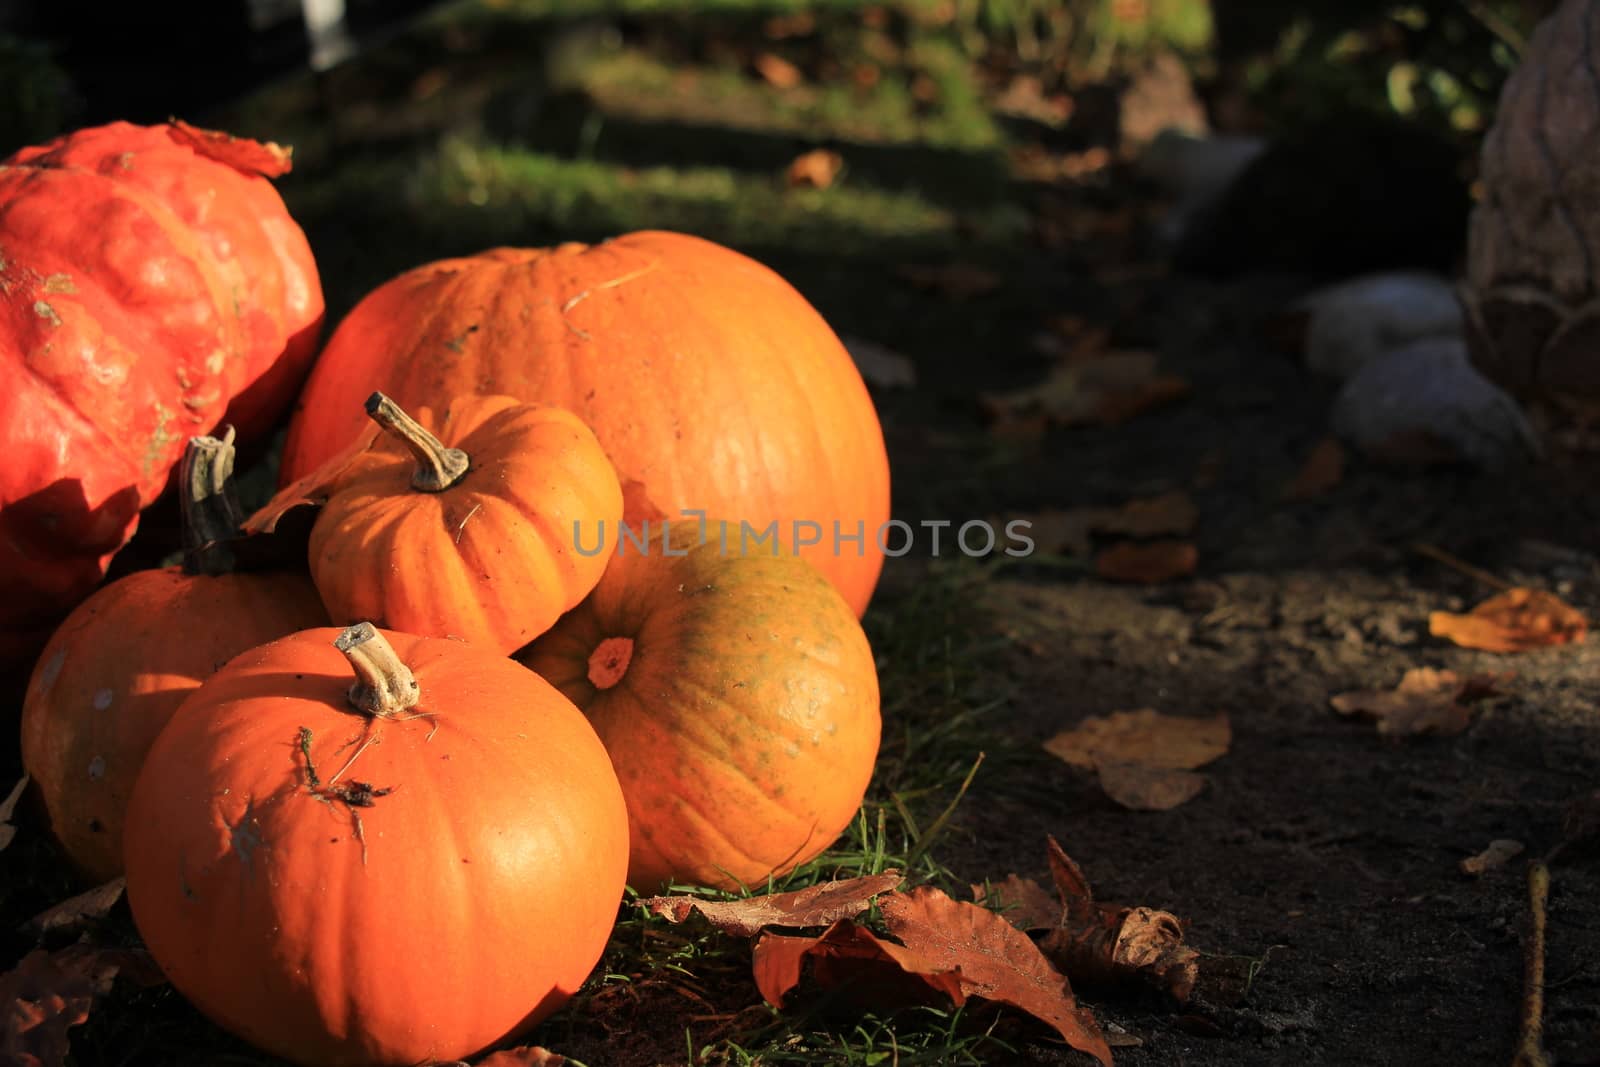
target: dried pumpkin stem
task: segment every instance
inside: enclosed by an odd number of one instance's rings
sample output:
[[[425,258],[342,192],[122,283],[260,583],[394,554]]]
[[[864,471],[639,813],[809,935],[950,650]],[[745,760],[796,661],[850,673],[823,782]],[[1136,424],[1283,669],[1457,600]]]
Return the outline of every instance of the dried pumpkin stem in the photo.
[[[411,488],[425,492],[440,492],[456,484],[470,467],[470,457],[464,451],[446,446],[391,399],[381,392],[374,392],[364,404],[367,414],[408,449],[419,464],[411,477]]]
[[[362,622],[346,628],[334,642],[336,648],[343,653],[358,679],[348,692],[348,701],[362,713],[378,718],[392,718],[416,705],[419,699],[419,688],[414,676],[382,634],[370,622]]]
[[[234,429],[230,425],[222,438],[201,436],[191,438],[181,459],[179,483],[181,487],[180,514],[183,545],[183,570],[190,575],[220,575],[233,570],[235,558],[229,543],[240,535],[242,515],[233,487],[234,451]]]

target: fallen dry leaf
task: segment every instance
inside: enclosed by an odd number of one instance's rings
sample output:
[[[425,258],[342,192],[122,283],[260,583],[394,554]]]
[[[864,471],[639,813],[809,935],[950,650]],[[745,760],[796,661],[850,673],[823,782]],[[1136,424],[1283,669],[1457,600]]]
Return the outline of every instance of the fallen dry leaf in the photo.
[[[1497,684],[1510,676],[1491,675],[1462,678],[1452,671],[1429,668],[1411,668],[1393,690],[1360,690],[1338,694],[1329,699],[1334,710],[1343,715],[1366,715],[1377,720],[1379,733],[1383,735],[1408,736],[1431,733],[1447,736],[1460,734],[1470,723],[1469,703],[1495,693]]]
[[[1062,915],[1062,905],[1059,899],[1042,888],[1035,880],[1023,878],[1013,873],[1000,883],[986,887],[975,885],[971,887],[975,903],[994,911],[1020,930],[1047,929],[1057,925]]]
[[[75,945],[53,952],[35,950],[23,958],[17,967],[0,978],[0,1062],[27,1067],[61,1067],[70,1048],[69,1029],[86,1021],[95,999],[108,992],[120,972],[149,987],[163,981],[153,962],[143,952]]]
[[[0,850],[6,848],[15,837],[16,827],[12,822],[16,806],[24,793],[30,781],[30,777],[25,773],[4,800],[0,802]]]
[[[816,936],[763,934],[754,945],[752,961],[754,979],[763,998],[775,1008],[781,1008],[787,996],[798,984],[809,961],[813,980],[820,988],[833,989],[850,986],[877,1006],[889,1008],[913,1004],[933,1004],[942,998],[960,1003],[964,996],[959,977],[900,945],[882,939],[848,919],[841,919]]]
[[[1231,726],[1225,712],[1205,719],[1164,715],[1148,708],[1089,718],[1070,730],[1062,731],[1044,743],[1046,749],[1067,763],[1090,770],[1105,762],[1190,770],[1201,767],[1225,754],[1231,745]]]
[[[1189,494],[1181,490],[1174,490],[1154,497],[1132,500],[1098,520],[1095,528],[1098,532],[1123,535],[1136,538],[1147,538],[1168,535],[1181,536],[1192,532],[1198,520],[1197,508]]]
[[[519,1046],[512,1049],[494,1052],[478,1062],[475,1067],[563,1067],[568,1062],[565,1057],[538,1046]],[[463,1063],[458,1067],[468,1067]]]
[[[843,342],[864,380],[870,385],[882,388],[915,387],[917,380],[915,365],[908,357],[879,344],[854,337],[844,337]]]
[[[1338,485],[1343,480],[1346,458],[1345,448],[1336,438],[1326,437],[1315,446],[1298,472],[1284,488],[1282,496],[1289,500],[1305,500],[1324,494]]]
[[[1054,968],[1031,939],[991,911],[974,904],[958,901],[935,888],[923,885],[906,894],[892,893],[879,902],[888,931],[910,950],[946,966],[958,975],[965,994],[1016,1007],[1051,1025],[1073,1047],[1096,1057],[1109,1067],[1113,1058],[1093,1014],[1077,1003],[1067,978]]]
[[[126,878],[120,877],[63,901],[33,917],[23,927],[24,932],[37,937],[48,933],[79,929],[104,918],[122,897],[126,887]]]
[[[1199,953],[1183,944],[1182,923],[1170,913],[1143,907],[1130,907],[1097,903],[1081,870],[1052,836],[1048,840],[1048,858],[1058,901],[1052,912],[1045,912],[1038,898],[1049,895],[1035,881],[1012,875],[1002,885],[1005,892],[1034,902],[1008,916],[1020,930],[1043,934],[1038,943],[1048,958],[1072,981],[1107,988],[1138,982],[1155,986],[1182,1002],[1191,997],[1199,976]],[[995,894],[988,899],[998,903],[1012,898]]]
[[[1075,728],[1058,733],[1043,744],[1046,750],[1071,765],[1094,770],[1103,792],[1117,804],[1135,810],[1169,810],[1190,800],[1202,790],[1206,779],[1191,772],[1225,754],[1231,745],[1231,726],[1225,713],[1206,719],[1162,715],[1150,708],[1086,719]]]
[[[223,163],[252,176],[258,174],[269,178],[282,176],[292,169],[292,147],[238,137],[225,132],[199,128],[181,120],[169,119],[168,133],[174,140],[186,144],[200,154]]]
[[[1192,771],[1104,761],[1096,769],[1098,783],[1107,797],[1124,808],[1143,811],[1164,811],[1173,809],[1193,799],[1203,790],[1206,778]]]
[[[1523,852],[1526,847],[1520,842],[1509,839],[1498,839],[1493,841],[1481,852],[1460,862],[1460,868],[1464,874],[1477,876],[1503,865]]]
[[[1159,584],[1190,576],[1198,567],[1198,550],[1192,542],[1167,539],[1143,543],[1123,542],[1111,546],[1097,556],[1095,562],[1096,573],[1107,580],[1140,584]]]
[[[248,517],[240,527],[245,534],[263,534],[278,533],[280,524],[285,524],[290,515],[304,509],[319,509],[346,476],[352,474],[363,465],[375,461],[368,455],[383,431],[375,424],[369,426],[342,451],[331,457],[320,466],[279,491],[261,508]]]
[[[942,265],[905,265],[896,270],[899,276],[917,286],[931,290],[949,299],[960,301],[987,294],[1001,288],[1002,278],[993,271],[970,264],[953,263]]]
[[[753,62],[756,72],[767,82],[777,89],[791,89],[801,84],[804,79],[803,74],[795,64],[773,53],[761,53]]]
[[[839,153],[831,150],[818,148],[807,152],[795,158],[786,169],[784,178],[790,187],[825,189],[831,186],[843,168],[844,160]]]
[[[1479,604],[1467,615],[1433,611],[1428,621],[1431,635],[1445,638],[1462,647],[1493,652],[1520,652],[1542,647],[1582,642],[1586,637],[1587,619],[1552,593],[1513,587]]]
[[[899,871],[891,870],[880,874],[822,883],[796,891],[758,896],[728,901],[711,901],[691,896],[661,896],[642,899],[638,903],[654,914],[675,923],[684,922],[692,912],[698,912],[722,932],[750,938],[768,926],[794,928],[823,926],[857,915],[868,907],[872,898],[896,888],[903,879]]]

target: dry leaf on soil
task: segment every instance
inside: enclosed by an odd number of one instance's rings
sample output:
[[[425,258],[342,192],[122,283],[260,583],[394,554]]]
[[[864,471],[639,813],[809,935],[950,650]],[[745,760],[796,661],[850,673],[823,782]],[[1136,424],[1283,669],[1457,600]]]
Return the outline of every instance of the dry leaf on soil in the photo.
[[[519,1046],[512,1049],[494,1052],[478,1062],[474,1067],[563,1067],[568,1062],[565,1057],[538,1046]],[[458,1067],[467,1067],[464,1063]]]
[[[1181,490],[1174,490],[1152,497],[1132,500],[1105,515],[1094,528],[1099,532],[1124,535],[1135,538],[1187,535],[1193,531],[1198,519],[1198,510],[1189,494]]]
[[[694,912],[698,912],[723,933],[750,938],[766,927],[798,928],[823,926],[854,916],[867,909],[873,897],[895,889],[903,880],[900,871],[890,870],[880,874],[822,883],[795,891],[757,896],[728,901],[711,901],[692,896],[659,896],[642,899],[638,903],[653,914],[675,923],[682,923]]]
[[[1117,804],[1135,810],[1169,810],[1195,797],[1204,785],[1204,778],[1191,772],[1225,754],[1231,745],[1231,726],[1224,712],[1207,719],[1163,715],[1149,708],[1086,719],[1076,727],[1058,733],[1043,744],[1047,751],[1071,765],[1096,771],[1102,790]]]
[[[104,918],[122,897],[125,891],[126,879],[120,876],[111,881],[65,900],[33,917],[23,927],[24,932],[34,936],[41,936],[48,933],[80,929]]]
[[[1393,690],[1360,690],[1339,694],[1330,698],[1331,707],[1342,715],[1366,715],[1377,720],[1379,733],[1383,735],[1410,736],[1428,733],[1450,736],[1463,732],[1471,722],[1470,703],[1496,693],[1496,686],[1510,675],[1482,675],[1464,679],[1452,671],[1429,668],[1411,668]]]
[[[75,945],[53,952],[35,950],[23,958],[16,968],[0,978],[0,1062],[28,1067],[61,1067],[70,1047],[69,1029],[86,1021],[95,999],[107,993],[120,972],[148,987],[164,981],[154,963],[143,952]]]
[[[888,942],[844,919],[816,938],[766,934],[755,946],[754,974],[764,997],[776,1007],[799,982],[805,963],[810,960],[812,979],[824,989],[859,980],[859,988],[881,997],[894,983],[893,972],[947,997],[959,1007],[971,996],[1019,1008],[1053,1027],[1068,1043],[1110,1067],[1112,1056],[1093,1015],[1077,1003],[1069,984],[1026,935],[986,908],[954,900],[933,887],[920,887],[908,894],[891,893],[878,900],[887,929],[900,943]]]
[[[1154,497],[1129,501],[1119,508],[1097,507],[1057,510],[1016,516],[996,524],[1007,527],[1010,521],[1027,522],[1022,531],[1034,542],[1035,551],[1081,557],[1090,554],[1094,533],[1117,534],[1134,537],[1151,537],[1192,532],[1199,515],[1191,497],[1184,491],[1174,491]]]
[[[25,773],[4,800],[0,802],[0,850],[6,848],[15,836],[16,828],[12,822],[16,806],[30,782],[30,777]]]
[[[838,152],[820,148],[806,152],[792,160],[785,172],[785,180],[790,187],[825,189],[831,186],[843,168],[844,160]]]
[[[990,293],[1001,287],[1002,278],[993,271],[970,264],[953,263],[944,265],[907,265],[899,268],[897,274],[907,281],[957,302]]]
[[[980,899],[987,906],[1004,906],[1021,899],[1032,903],[1002,913],[1023,931],[1045,932],[1038,944],[1048,957],[1071,981],[1110,989],[1137,981],[1161,989],[1182,1003],[1191,997],[1199,976],[1199,953],[1183,943],[1183,926],[1174,914],[1154,909],[1097,903],[1081,870],[1052,836],[1048,841],[1048,857],[1057,895],[1053,912],[1045,912],[1040,901],[1049,895],[1037,882],[1013,875]]]
[[[1342,481],[1345,469],[1346,455],[1344,447],[1336,438],[1326,437],[1315,446],[1298,472],[1290,482],[1285,485],[1282,496],[1289,500],[1301,500],[1310,499],[1324,494],[1336,487]]]
[[[1198,567],[1198,551],[1193,542],[1165,539],[1151,542],[1121,542],[1107,548],[1096,557],[1095,568],[1097,575],[1108,580],[1136,584],[1160,584],[1192,575]]]
[[[1523,852],[1526,847],[1520,842],[1509,839],[1498,839],[1491,842],[1483,851],[1460,862],[1460,868],[1463,873],[1476,876],[1500,867]]]
[[[1143,811],[1166,811],[1180,806],[1195,798],[1205,788],[1205,776],[1187,770],[1152,767],[1140,764],[1103,762],[1096,767],[1097,780],[1105,796],[1124,808]]]
[[[1429,627],[1431,635],[1446,638],[1461,647],[1494,652],[1520,652],[1542,647],[1582,642],[1586,637],[1587,619],[1552,593],[1524,588],[1512,588],[1481,603],[1466,615],[1435,611],[1430,615]]]
[[[844,337],[843,342],[863,379],[870,385],[882,388],[915,387],[917,380],[915,365],[907,356],[879,344],[854,337]]]
[[[804,76],[798,67],[789,61],[773,53],[763,53],[754,59],[754,66],[758,74],[773,87],[780,89],[790,89],[802,84]]]
[[[879,902],[888,931],[909,949],[947,965],[958,973],[965,993],[1018,1008],[1050,1024],[1069,1044],[1109,1065],[1112,1057],[1092,1013],[1077,1003],[1066,977],[1051,965],[1030,938],[988,910],[973,904],[955,900],[934,887],[922,886],[907,894],[893,893]]]
[[[1186,379],[1161,373],[1154,353],[1129,351],[1104,353],[1097,358],[1056,366],[1044,381],[1033,386],[1004,393],[980,395],[980,405],[995,425],[1040,414],[1056,425],[1118,425],[1142,413],[1182,397],[1190,391]]]

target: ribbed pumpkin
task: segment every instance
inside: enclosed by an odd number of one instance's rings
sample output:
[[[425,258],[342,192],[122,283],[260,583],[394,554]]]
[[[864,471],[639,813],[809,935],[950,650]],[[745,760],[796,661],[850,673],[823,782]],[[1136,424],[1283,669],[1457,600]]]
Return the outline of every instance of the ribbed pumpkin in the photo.
[[[358,404],[375,387],[407,407],[466,392],[493,392],[568,408],[592,427],[623,480],[627,519],[680,518],[683,508],[764,525],[776,521],[783,536],[816,541],[804,554],[833,581],[858,615],[866,608],[883,562],[876,535],[889,517],[889,473],[881,429],[870,397],[847,351],[813,307],[776,273],[741,254],[697,237],[640,231],[592,247],[573,243],[549,249],[503,249],[423,265],[369,293],[341,323],[316,364],[292,421],[282,469],[285,481],[301,478],[361,432]]]
[[[835,589],[804,560],[743,535],[736,524],[681,522],[655,528],[643,552],[631,541],[618,542],[605,575],[590,597],[518,656],[583,709],[606,745],[628,801],[631,830],[630,885],[646,893],[669,881],[726,887],[758,885],[813,858],[831,844],[857,813],[873,770],[880,739],[879,691],[873,654],[857,619]]]
[[[507,655],[541,633],[594,588],[605,568],[605,555],[579,549],[619,523],[624,505],[616,474],[591,431],[571,412],[499,396],[461,396],[437,413],[422,407],[414,419],[382,393],[373,393],[364,407],[376,424],[348,451],[282,492],[249,522],[254,529],[289,504],[311,496],[323,500],[308,543],[311,575],[335,623],[366,621],[424,636],[459,637]]]
[[[153,746],[130,803],[126,848],[128,900],[141,937],[174,986],[214,1021],[275,1055],[316,1067],[410,1065],[458,1060],[534,1025],[578,988],[599,958],[616,918],[626,871],[627,829],[623,800],[606,753],[582,715],[546,683],[509,659],[459,641],[383,632],[364,626],[300,632],[239,656],[191,695]]]
[[[115,122],[22,150],[0,164],[0,364],[7,385],[0,392],[0,427],[9,460],[0,468],[0,658],[35,652],[52,625],[91,590],[136,526],[138,512],[163,490],[189,436],[210,432],[228,414],[244,439],[264,433],[286,408],[314,351],[324,309],[320,284],[308,244],[267,179],[289,170],[287,151],[175,123],[150,128]]]
[[[239,653],[295,631],[327,624],[327,616],[309,579],[296,573],[235,573],[227,540],[236,534],[240,519],[231,495],[232,446],[230,439],[199,438],[190,442],[182,466],[181,488],[186,552],[182,566],[134,572],[103,587],[76,608],[52,636],[31,675],[21,715],[22,760],[41,796],[52,832],[81,872],[98,882],[121,874],[125,808],[147,751],[184,698],[219,667]]]

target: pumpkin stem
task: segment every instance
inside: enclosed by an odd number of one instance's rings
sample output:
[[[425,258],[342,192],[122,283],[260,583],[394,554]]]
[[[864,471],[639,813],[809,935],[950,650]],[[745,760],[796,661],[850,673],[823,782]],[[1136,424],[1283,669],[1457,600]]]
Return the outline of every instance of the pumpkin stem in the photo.
[[[377,718],[392,718],[416,705],[419,699],[419,688],[414,676],[382,634],[369,622],[362,622],[346,628],[334,642],[336,648],[343,653],[358,679],[348,692],[349,702],[364,713]]]
[[[626,673],[633,653],[634,643],[630,637],[610,637],[602,641],[590,656],[588,667],[588,680],[600,690],[608,689],[618,684]]]
[[[367,414],[387,432],[400,441],[417,460],[418,465],[411,478],[411,488],[425,492],[440,492],[456,484],[470,467],[470,458],[464,451],[446,446],[391,399],[381,392],[373,392],[364,405]]]
[[[218,575],[230,572],[234,568],[235,558],[229,543],[240,535],[242,516],[233,485],[235,429],[230,425],[221,439],[211,436],[198,436],[190,439],[181,460],[180,473],[180,515],[183,546],[183,571],[190,575]]]

